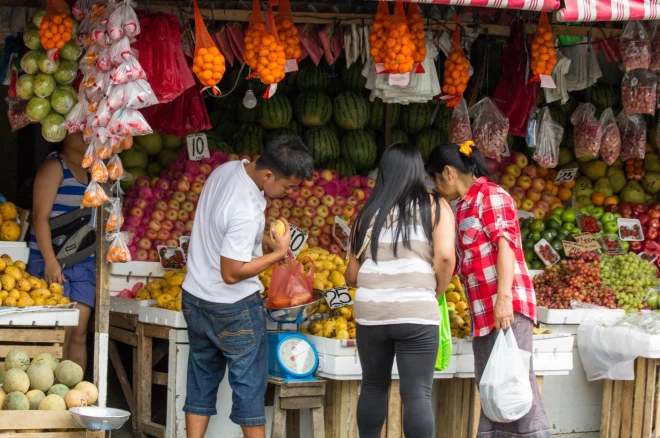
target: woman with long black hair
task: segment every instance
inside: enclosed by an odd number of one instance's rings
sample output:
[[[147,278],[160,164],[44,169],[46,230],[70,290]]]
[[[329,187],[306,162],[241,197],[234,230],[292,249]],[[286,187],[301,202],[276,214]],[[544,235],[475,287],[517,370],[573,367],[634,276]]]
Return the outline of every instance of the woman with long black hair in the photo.
[[[387,410],[387,395],[391,380],[393,362],[396,355],[404,414],[404,435],[411,438],[430,438],[435,436],[431,396],[434,370],[439,344],[439,324],[441,316],[438,308],[437,293],[443,293],[450,282],[455,265],[455,228],[453,214],[448,204],[426,190],[424,163],[420,154],[414,146],[407,144],[394,144],[384,152],[374,190],[364,207],[357,216],[352,235],[350,259],[345,275],[347,283],[357,287],[354,303],[354,311],[357,324],[357,343],[363,374],[362,387],[357,410],[358,429],[361,438],[380,437]]]
[[[488,171],[484,157],[474,146],[472,141],[459,145],[450,143],[442,145],[433,150],[427,162],[427,170],[434,179],[437,191],[449,201],[457,201],[456,216],[459,257],[459,273],[466,286],[472,320],[474,360],[476,382],[480,380],[500,329],[512,329],[519,348],[532,352],[532,332],[536,318],[536,303],[533,285],[525,264],[515,202],[509,194],[499,186],[488,181]],[[548,420],[538,389],[532,363],[530,363],[529,378],[533,394],[533,405],[530,411],[519,420],[508,423],[495,423],[481,413],[477,438],[549,438],[551,434]]]

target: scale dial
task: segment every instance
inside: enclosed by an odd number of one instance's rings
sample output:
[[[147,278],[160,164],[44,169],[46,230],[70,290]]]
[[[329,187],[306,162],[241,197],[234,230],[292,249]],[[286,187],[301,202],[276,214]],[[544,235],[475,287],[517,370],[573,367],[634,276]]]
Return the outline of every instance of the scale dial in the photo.
[[[279,342],[277,349],[277,353],[280,364],[286,371],[295,376],[300,377],[304,377],[310,375],[316,368],[318,362],[316,352],[311,343],[305,338],[297,336],[289,336]]]

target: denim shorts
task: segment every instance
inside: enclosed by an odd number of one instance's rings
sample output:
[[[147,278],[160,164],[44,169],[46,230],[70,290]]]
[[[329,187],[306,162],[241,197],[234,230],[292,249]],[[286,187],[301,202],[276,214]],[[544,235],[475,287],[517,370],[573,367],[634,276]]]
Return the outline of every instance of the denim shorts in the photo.
[[[257,426],[266,424],[265,407],[265,396],[268,374],[268,348],[266,334],[266,318],[259,292],[233,304],[222,304],[209,302],[196,297],[183,290],[182,311],[186,321],[189,340],[189,353],[187,377],[187,391],[184,412],[202,416],[216,415],[217,391],[228,367],[229,383],[233,391],[231,421],[241,426]]]
[[[92,257],[70,267],[63,269],[62,273],[66,281],[63,285],[64,295],[72,301],[78,302],[86,305],[91,308],[95,308],[96,288],[96,266],[95,259]],[[44,260],[31,255],[26,269],[30,275],[40,278],[44,278],[45,264]]]

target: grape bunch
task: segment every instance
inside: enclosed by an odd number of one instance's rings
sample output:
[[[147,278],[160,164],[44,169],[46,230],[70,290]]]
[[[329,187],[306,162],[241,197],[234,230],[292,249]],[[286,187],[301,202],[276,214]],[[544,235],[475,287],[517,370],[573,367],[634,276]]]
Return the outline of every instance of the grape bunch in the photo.
[[[647,307],[645,299],[649,289],[659,286],[657,275],[658,273],[658,268],[639,257],[633,253],[628,253],[624,255],[606,256],[602,259],[601,274],[601,279],[606,286],[615,290],[616,294],[617,304],[626,311],[631,313]]]
[[[571,259],[562,260],[553,266],[546,268],[544,273],[533,278],[538,305],[553,309],[571,309],[571,302],[579,302],[592,304],[610,308],[616,308],[616,300],[614,291],[603,284],[600,277],[600,271],[601,261],[600,256],[592,252],[571,254]]]

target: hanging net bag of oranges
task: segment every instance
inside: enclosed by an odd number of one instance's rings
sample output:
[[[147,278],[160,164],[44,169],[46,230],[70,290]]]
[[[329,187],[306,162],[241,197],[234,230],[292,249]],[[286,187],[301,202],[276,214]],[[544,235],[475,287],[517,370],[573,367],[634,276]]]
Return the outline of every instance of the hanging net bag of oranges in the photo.
[[[301,55],[300,40],[297,28],[294,23],[289,0],[279,0],[278,12],[275,23],[279,40],[284,49],[287,60],[297,60]]]
[[[195,40],[196,44],[194,56],[194,61],[192,69],[199,80],[204,86],[202,92],[207,89],[211,90],[213,94],[217,96],[220,92],[217,86],[226,71],[225,59],[216,46],[205,25],[197,4],[197,0],[194,0],[195,34]]]
[[[554,67],[557,61],[555,49],[555,38],[548,20],[547,13],[542,12],[540,16],[538,27],[531,46],[532,50],[531,57],[531,65],[532,73],[536,76],[532,80],[540,81],[539,75],[551,75]]]
[[[245,36],[244,43],[244,61],[253,71],[257,71],[258,61],[258,54],[262,36],[265,31],[265,25],[262,20],[260,5],[259,0],[253,0],[253,5],[249,24]]]
[[[261,42],[259,47],[257,63],[257,72],[263,84],[270,85],[277,83],[284,79],[285,73],[286,57],[284,49],[279,40],[277,32],[272,8],[269,8],[267,15],[267,25],[262,33]],[[270,86],[264,97],[269,97],[272,95]]]
[[[457,23],[453,33],[452,41],[450,51],[444,64],[444,69],[443,90],[445,94],[453,97],[447,102],[447,106],[452,108],[457,106],[467,86],[469,78],[469,65],[461,43],[461,33],[459,25]]]
[[[384,61],[384,65],[387,71],[394,74],[401,74],[410,72],[413,67],[413,57],[416,47],[411,37],[407,24],[403,3],[401,2],[396,2],[394,12],[387,36],[386,49],[386,53]]]
[[[387,2],[385,1],[380,1],[375,18],[373,22],[371,31],[369,35],[370,48],[370,52],[376,64],[384,63],[387,52],[387,42],[391,20]]]
[[[407,20],[408,29],[410,33],[411,39],[415,46],[415,50],[413,53],[413,61],[421,63],[425,60],[426,54],[426,47],[424,25],[421,18],[421,13],[420,15],[418,4],[411,2],[408,7]]]
[[[71,40],[73,33],[73,19],[69,13],[67,6],[64,0],[48,0],[46,11],[44,16],[40,24],[38,32],[42,46],[48,51],[49,57],[53,60],[59,59],[59,51],[65,44]]]

